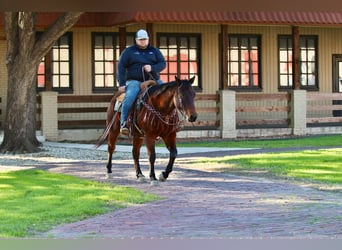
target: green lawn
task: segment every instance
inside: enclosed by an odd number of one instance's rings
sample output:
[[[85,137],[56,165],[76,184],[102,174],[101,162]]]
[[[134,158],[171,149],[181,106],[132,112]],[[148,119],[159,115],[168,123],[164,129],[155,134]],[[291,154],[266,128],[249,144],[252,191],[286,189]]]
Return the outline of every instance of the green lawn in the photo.
[[[1,220],[0,225],[0,237],[4,238],[21,237],[26,237],[31,236],[37,233],[46,231],[59,224],[72,222],[125,207],[130,205],[148,202],[159,198],[156,196],[139,191],[132,188],[119,186],[76,178],[76,177],[48,172],[40,170],[21,170],[23,171],[0,172],[0,216]]]
[[[195,165],[199,163],[204,164],[211,169],[224,172],[237,174],[275,178],[283,178],[314,183],[319,183],[340,186],[342,183],[342,147],[342,135],[325,135],[321,136],[308,136],[295,138],[273,139],[235,140],[215,140],[203,141],[181,142],[177,143],[177,147],[210,147],[233,148],[256,148],[260,149],[283,148],[290,148],[297,149],[290,152],[254,154],[221,157],[203,158],[199,160],[194,160],[190,163]],[[301,147],[333,147],[330,149],[304,150],[300,150]]]
[[[286,148],[293,147],[316,146],[342,146],[342,135],[328,135],[324,136],[310,136],[298,138],[274,139],[266,139],[244,140],[213,140],[201,142],[202,141],[182,142],[178,142],[177,145],[179,147],[213,147],[242,148]]]
[[[247,155],[241,155],[212,158],[205,158],[197,160],[197,163],[208,164],[214,169],[225,172],[268,177],[277,177],[296,180],[303,180],[307,182],[318,182],[333,185],[342,185],[342,148],[331,148],[333,149],[307,150],[279,153],[267,153]],[[192,164],[196,164],[195,160]]]

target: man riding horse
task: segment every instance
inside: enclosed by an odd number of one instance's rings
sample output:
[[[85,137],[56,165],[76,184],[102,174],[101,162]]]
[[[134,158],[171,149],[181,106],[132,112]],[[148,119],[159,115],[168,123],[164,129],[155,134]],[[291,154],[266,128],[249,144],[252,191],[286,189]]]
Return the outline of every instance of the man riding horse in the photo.
[[[96,145],[98,148],[107,138],[108,149],[107,166],[106,164],[108,178],[112,173],[112,157],[115,150],[117,140],[120,133],[126,135],[132,135],[132,154],[134,161],[134,165],[136,176],[139,181],[144,181],[144,176],[139,164],[140,148],[145,140],[149,162],[149,174],[151,185],[157,185],[158,181],[155,174],[155,161],[156,157],[155,144],[157,138],[161,138],[169,152],[169,160],[165,170],[159,175],[159,181],[166,181],[172,171],[174,162],[177,156],[176,135],[180,126],[179,113],[190,122],[195,122],[197,118],[197,114],[195,106],[195,91],[192,86],[195,80],[195,76],[189,79],[180,79],[175,75],[175,81],[164,83],[160,80],[159,74],[166,66],[165,60],[159,49],[149,45],[147,32],[144,30],[139,30],[136,34],[136,45],[126,48],[121,55],[118,66],[119,80],[120,87],[118,91],[113,97],[107,109],[106,127],[103,132]],[[130,111],[141,89],[151,85],[155,85],[145,89],[139,101],[139,111],[134,114],[132,121],[128,120]],[[118,97],[122,92],[126,93],[121,105],[121,115],[118,106],[120,106]],[[134,129],[130,130],[128,126],[134,124]]]
[[[136,34],[136,39],[135,37],[136,44],[129,47],[124,50],[121,55],[118,64],[119,92],[125,92],[125,96],[122,104],[120,122],[120,132],[124,135],[129,135],[129,128],[127,124],[127,119],[130,111],[139,93],[141,83],[151,78],[159,84],[163,83],[160,79],[160,72],[165,69],[166,65],[164,57],[158,48],[149,45],[149,38],[148,34],[145,30],[141,29]]]

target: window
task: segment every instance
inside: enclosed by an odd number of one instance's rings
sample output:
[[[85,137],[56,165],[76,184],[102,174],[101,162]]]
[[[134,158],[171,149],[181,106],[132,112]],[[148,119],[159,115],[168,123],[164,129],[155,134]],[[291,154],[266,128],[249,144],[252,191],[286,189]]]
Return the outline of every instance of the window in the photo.
[[[119,59],[120,54],[119,41],[119,33],[92,33],[92,44],[93,78],[93,90],[96,92],[102,92],[113,91],[114,88],[117,87],[117,67]],[[134,34],[128,34],[126,40],[127,38],[127,46],[134,45]]]
[[[176,76],[182,79],[188,79],[194,76],[196,77],[195,79],[194,86],[201,87],[200,64],[200,57],[201,39],[200,34],[161,34],[157,34],[157,45],[164,56],[166,61],[166,67],[160,74],[161,80],[165,82],[173,81]]]
[[[229,35],[228,40],[228,64],[227,62],[228,70],[227,68],[228,76],[228,87],[236,89],[260,89],[261,87],[261,36],[257,35]]]
[[[317,74],[318,70],[317,49],[317,42],[318,40],[317,36],[300,36],[299,47],[300,45],[300,85],[302,89],[318,88]],[[278,37],[279,55],[279,88],[283,88],[286,89],[291,88],[293,84],[292,79],[293,75],[292,68],[292,37],[289,35],[282,35]]]
[[[50,51],[41,61],[38,68],[37,79],[37,86],[38,90],[44,90],[48,88],[47,84],[51,84],[50,88],[61,92],[65,91],[69,92],[72,91],[72,33],[68,32],[59,38],[55,43]]]
[[[38,67],[37,78],[37,89],[40,90],[45,90],[46,81],[45,72],[45,57],[43,57]]]

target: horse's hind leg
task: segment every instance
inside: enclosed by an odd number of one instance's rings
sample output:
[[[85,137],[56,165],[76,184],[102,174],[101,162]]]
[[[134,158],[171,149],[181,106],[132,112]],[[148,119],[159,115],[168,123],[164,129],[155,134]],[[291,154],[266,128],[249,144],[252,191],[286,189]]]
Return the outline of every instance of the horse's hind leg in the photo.
[[[141,170],[140,165],[139,159],[140,157],[140,150],[143,143],[143,139],[139,137],[133,137],[133,143],[132,154],[134,162],[134,167],[136,174],[137,179],[140,181],[144,181],[144,176]]]
[[[159,177],[159,181],[166,181],[166,180],[171,172],[172,172],[174,162],[177,156],[176,139],[176,133],[171,135],[170,134],[167,138],[163,138],[164,142],[170,153],[169,156],[169,161],[164,172],[161,173]]]
[[[119,121],[115,121],[109,132],[107,142],[108,146],[107,151],[107,165],[106,165],[108,177],[112,172],[112,156],[114,152],[116,147],[116,144],[120,131]]]

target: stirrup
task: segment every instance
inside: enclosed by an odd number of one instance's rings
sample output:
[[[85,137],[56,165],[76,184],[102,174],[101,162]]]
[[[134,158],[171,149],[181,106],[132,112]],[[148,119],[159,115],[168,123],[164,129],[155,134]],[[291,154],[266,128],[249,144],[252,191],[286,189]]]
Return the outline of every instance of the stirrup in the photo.
[[[120,132],[122,135],[129,136],[129,129],[125,127],[122,127],[120,130]]]
[[[124,135],[129,136],[129,132],[130,134],[129,128],[128,128],[126,123],[124,123],[124,124],[120,129],[120,133]]]

